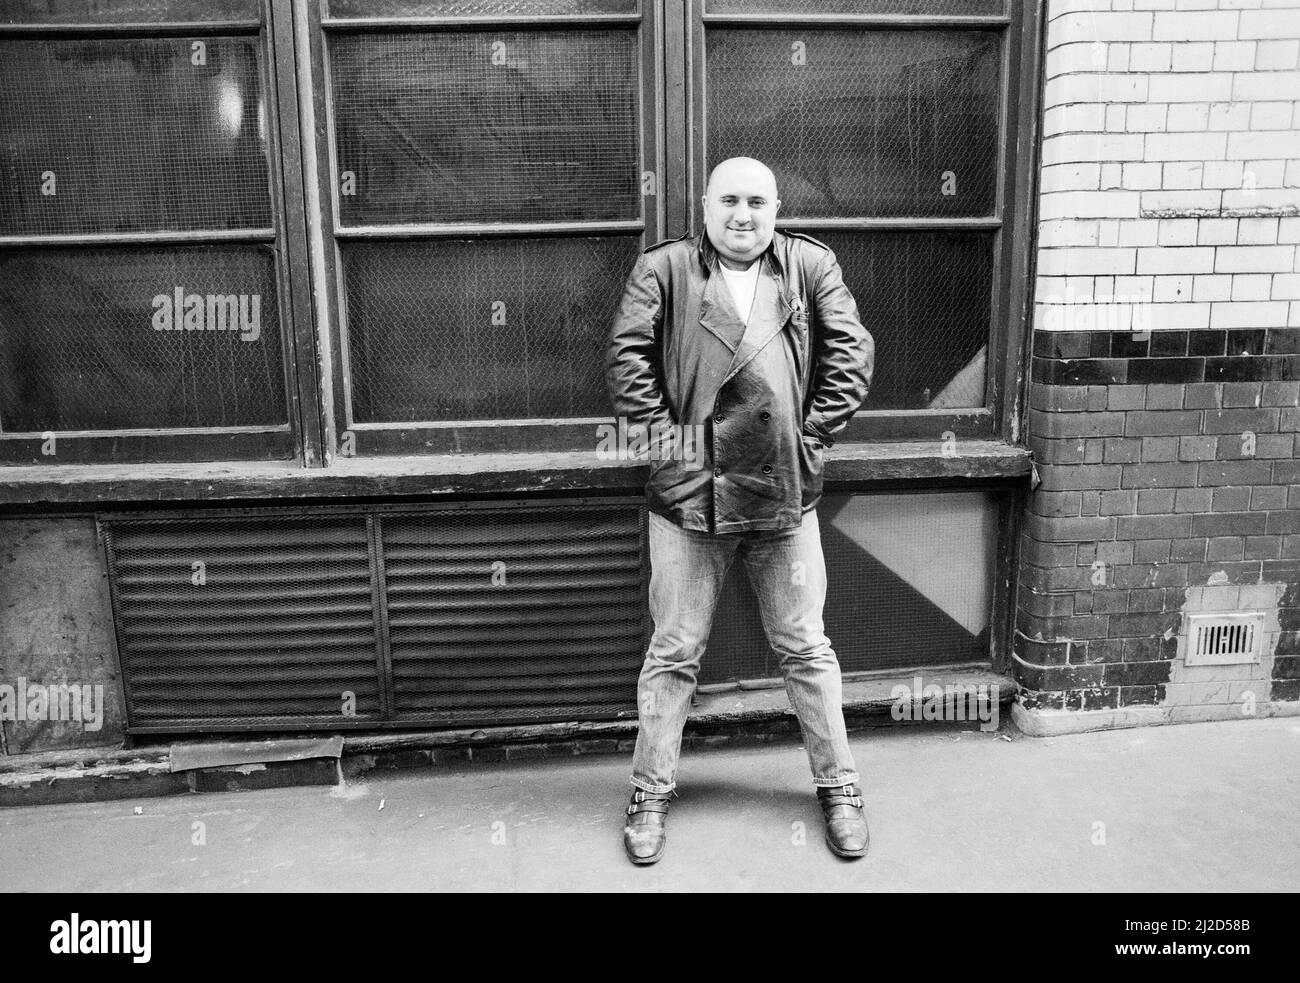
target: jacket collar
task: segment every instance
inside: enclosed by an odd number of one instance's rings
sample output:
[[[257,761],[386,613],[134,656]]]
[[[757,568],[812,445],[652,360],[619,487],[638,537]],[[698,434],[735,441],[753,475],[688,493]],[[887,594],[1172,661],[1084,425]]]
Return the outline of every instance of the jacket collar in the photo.
[[[717,251],[709,237],[706,229],[700,233],[697,248],[697,256],[706,276],[710,275],[719,262]],[[770,270],[778,277],[784,277],[783,266],[778,254],[777,243],[782,234],[778,231],[774,231],[773,237],[766,250],[759,257],[760,262],[766,257]]]

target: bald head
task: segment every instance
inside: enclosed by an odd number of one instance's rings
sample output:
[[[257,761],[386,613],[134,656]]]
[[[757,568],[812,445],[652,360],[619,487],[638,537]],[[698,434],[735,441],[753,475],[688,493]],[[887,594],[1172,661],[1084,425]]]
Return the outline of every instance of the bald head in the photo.
[[[773,238],[775,219],[780,205],[774,173],[763,162],[747,157],[736,157],[721,161],[710,173],[703,199],[706,233],[724,264],[733,269],[745,269],[766,250]]]

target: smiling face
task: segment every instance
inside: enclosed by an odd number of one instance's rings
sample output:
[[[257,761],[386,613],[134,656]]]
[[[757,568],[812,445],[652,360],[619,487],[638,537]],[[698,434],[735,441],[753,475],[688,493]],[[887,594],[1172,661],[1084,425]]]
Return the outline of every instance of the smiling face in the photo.
[[[723,262],[731,268],[743,268],[763,253],[773,239],[775,220],[780,204],[777,194],[775,177],[767,166],[751,158],[739,157],[723,161],[711,173],[703,200],[706,232]]]

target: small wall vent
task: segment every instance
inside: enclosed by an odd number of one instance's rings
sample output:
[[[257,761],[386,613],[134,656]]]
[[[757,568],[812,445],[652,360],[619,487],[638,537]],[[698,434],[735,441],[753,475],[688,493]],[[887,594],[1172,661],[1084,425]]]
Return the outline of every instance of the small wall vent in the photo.
[[[1227,613],[1195,614],[1189,616],[1189,629],[1185,663],[1189,666],[1258,663],[1261,657],[1264,611]]]

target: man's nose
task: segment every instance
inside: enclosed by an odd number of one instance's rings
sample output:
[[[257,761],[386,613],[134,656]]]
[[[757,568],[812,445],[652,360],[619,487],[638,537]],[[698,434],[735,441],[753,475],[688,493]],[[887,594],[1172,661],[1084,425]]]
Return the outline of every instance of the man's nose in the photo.
[[[749,223],[751,219],[751,214],[747,205],[738,204],[733,213],[733,219],[736,224],[744,225]]]

